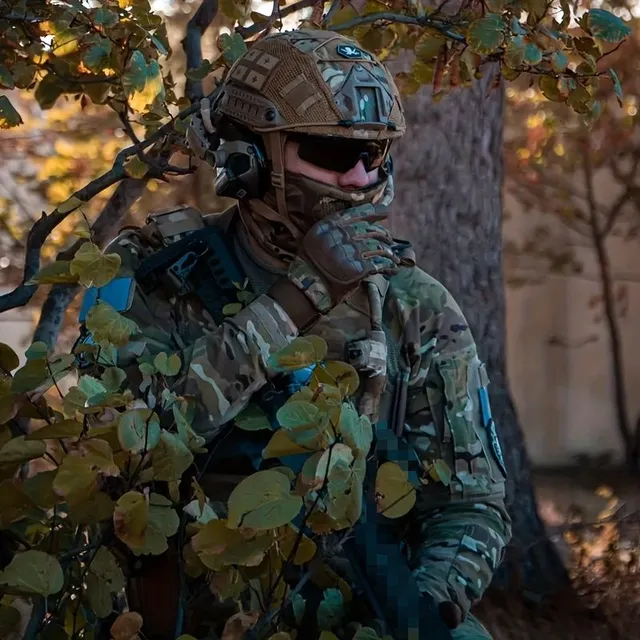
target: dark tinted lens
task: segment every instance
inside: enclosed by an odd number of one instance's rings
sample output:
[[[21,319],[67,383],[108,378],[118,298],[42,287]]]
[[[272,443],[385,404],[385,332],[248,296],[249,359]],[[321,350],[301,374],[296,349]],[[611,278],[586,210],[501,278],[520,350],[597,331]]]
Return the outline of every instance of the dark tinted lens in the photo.
[[[292,138],[299,143],[298,155],[303,160],[325,169],[342,173],[349,172],[361,159],[367,171],[370,171],[381,166],[385,160],[389,144],[385,141],[381,142],[375,141],[364,141],[340,138],[305,136]]]

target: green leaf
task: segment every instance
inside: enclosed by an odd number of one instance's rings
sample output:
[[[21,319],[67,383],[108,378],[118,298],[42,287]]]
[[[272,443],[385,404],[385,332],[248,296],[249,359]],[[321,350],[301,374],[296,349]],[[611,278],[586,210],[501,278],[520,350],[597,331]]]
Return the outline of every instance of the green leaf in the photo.
[[[104,493],[96,490],[94,485],[88,498],[83,501],[78,501],[68,504],[69,510],[69,517],[75,524],[88,525],[98,524],[111,519],[113,515],[115,507],[115,502],[108,496]]]
[[[233,316],[240,312],[244,308],[241,302],[237,302],[235,303],[231,303],[225,304],[222,311],[224,316]]]
[[[183,474],[191,465],[193,461],[193,455],[179,437],[175,435],[163,430],[158,445],[153,452],[152,461],[154,472],[154,479],[168,482],[172,482],[180,480]]]
[[[526,44],[524,54],[524,62],[530,66],[534,66],[541,62],[543,55],[541,49],[535,44],[530,42]]]
[[[418,59],[426,63],[432,62],[438,55],[442,46],[446,42],[444,38],[430,33],[426,32],[417,40],[415,47],[415,54]]]
[[[149,500],[149,505],[148,526],[145,532],[144,544],[140,549],[132,549],[136,555],[144,554],[159,555],[165,552],[168,548],[167,538],[174,535],[177,532],[180,522],[177,512],[171,506],[171,501],[159,494],[151,493]]]
[[[30,360],[22,367],[15,372],[12,384],[12,389],[14,393],[22,393],[34,390],[48,379],[49,374],[47,366],[47,361],[44,359],[39,359],[35,360]]]
[[[78,382],[78,388],[86,395],[88,400],[95,395],[101,394],[106,392],[106,389],[101,381],[87,374],[81,376]]]
[[[504,60],[505,62],[510,68],[515,69],[520,68],[524,61],[526,44],[523,36],[518,35],[511,39],[505,49]]]
[[[226,63],[230,66],[239,58],[246,53],[247,49],[245,42],[241,35],[235,32],[232,35],[228,34],[222,34],[218,39],[218,46]]]
[[[251,402],[235,419],[235,423],[238,428],[248,431],[254,431],[267,429],[271,429],[271,425],[267,415],[261,408]]]
[[[100,301],[88,312],[86,322],[86,327],[93,335],[95,340],[99,342],[106,341],[111,343],[116,346],[123,346],[128,343],[131,336],[135,333],[139,331],[137,324],[133,321],[124,317],[114,309],[107,303]]]
[[[19,463],[23,463],[43,456],[46,450],[45,443],[40,441],[27,441],[25,436],[18,436],[6,443],[0,450],[0,464]]]
[[[379,637],[375,630],[369,627],[361,627],[356,633],[351,640],[379,640]]]
[[[153,106],[154,102],[163,100],[165,93],[164,85],[159,65],[155,60],[147,63],[142,52],[136,50],[132,55],[127,69],[122,79],[124,88],[129,101],[129,105],[136,111],[141,112]]]
[[[0,98],[0,129],[9,129],[23,124],[23,121],[20,115],[11,103],[8,97],[3,94]]]
[[[133,409],[124,413],[119,416],[118,427],[118,439],[123,449],[135,453],[139,453],[145,450],[149,451],[154,449],[160,441],[161,431],[159,417],[150,409]]]
[[[44,266],[28,281],[25,284],[29,285],[34,284],[44,284],[73,283],[78,282],[78,276],[70,273],[70,268],[71,262],[64,260],[57,260]]]
[[[187,78],[194,80],[201,80],[205,78],[215,68],[209,60],[205,59],[200,66],[196,69],[188,70],[186,73]]]
[[[501,17],[493,14],[489,14],[481,18],[470,23],[467,33],[467,40],[471,50],[481,55],[487,55],[495,52],[501,47],[504,42],[505,38],[506,25]]]
[[[578,84],[573,91],[572,90],[566,102],[573,108],[576,113],[585,114],[589,112],[589,107],[592,97],[588,90],[582,85]]]
[[[351,449],[364,455],[368,454],[373,438],[373,431],[371,423],[367,416],[359,416],[357,412],[351,405],[343,404],[338,428],[345,442]]]
[[[53,490],[53,483],[57,473],[57,469],[46,471],[40,471],[26,480],[23,486],[24,493],[37,505],[44,508],[49,509],[61,502],[61,498]]]
[[[37,101],[41,109],[46,110],[52,108],[59,97],[64,91],[64,87],[61,80],[51,73],[48,73],[40,82],[37,87],[34,94]]]
[[[95,24],[99,26],[106,27],[111,27],[119,22],[119,17],[117,13],[107,8],[103,7],[100,7],[92,11],[92,19]]]
[[[291,597],[291,604],[293,611],[294,617],[297,625],[301,624],[303,619],[306,605],[305,600],[298,592]]]
[[[290,483],[285,475],[276,471],[269,470],[257,472],[240,482],[234,489],[229,497],[228,506],[229,519],[227,525],[231,528],[247,527],[260,530],[270,529],[285,525],[293,520],[299,512],[302,506],[302,497],[291,494]]]
[[[33,550],[17,553],[6,568],[0,574],[0,583],[16,589],[22,592],[44,596],[48,596],[58,593],[64,585],[64,575],[58,560],[44,552]]]
[[[86,52],[83,57],[83,62],[86,67],[92,71],[97,72],[101,71],[103,67],[108,60],[112,50],[112,41],[102,38],[99,42],[91,46]]]
[[[48,347],[45,343],[40,341],[36,341],[29,346],[25,352],[25,356],[27,360],[42,359],[47,357],[49,351]]]
[[[118,391],[127,378],[127,374],[123,369],[116,367],[108,367],[101,377],[101,381],[107,391],[114,392]]]
[[[86,578],[86,596],[90,607],[95,615],[99,618],[106,618],[113,612],[113,597],[106,584],[97,576],[93,573],[89,572]]]
[[[623,104],[623,98],[622,87],[618,76],[615,70],[609,67],[608,73],[613,83],[614,92],[619,104],[622,108]]]
[[[11,347],[4,343],[0,343],[0,367],[5,373],[9,373],[19,366],[19,357]]]
[[[339,626],[344,615],[344,598],[341,591],[335,588],[324,589],[323,595],[323,599],[318,606],[317,617],[319,628],[327,631],[334,627]]]
[[[276,415],[276,419],[282,427],[288,430],[298,426],[314,423],[319,416],[319,411],[318,407],[311,403],[306,401],[289,401],[278,410]]]
[[[559,73],[563,72],[567,69],[569,62],[567,55],[561,51],[553,53],[551,57],[552,66],[553,70]]]
[[[32,432],[24,438],[28,441],[35,441],[49,439],[55,439],[74,438],[79,437],[83,430],[83,425],[79,422],[75,420],[63,420],[40,428]]]
[[[125,588],[125,579],[122,570],[118,564],[114,555],[105,546],[101,546],[96,553],[90,565],[90,572],[94,573],[100,580],[105,582],[108,589],[111,593],[116,593]]]
[[[79,282],[86,287],[102,287],[109,283],[117,274],[121,264],[121,259],[119,255],[114,253],[106,255],[102,252],[98,246],[90,242],[85,242],[80,246],[71,262],[70,269],[71,274],[78,276]]]
[[[596,38],[605,42],[613,44],[620,42],[626,38],[631,34],[631,29],[623,20],[609,11],[601,9],[591,9],[586,16],[586,23],[588,32]]]
[[[171,376],[177,375],[180,371],[182,364],[178,354],[167,355],[167,353],[161,352],[155,356],[153,363],[155,367],[162,375]]]
[[[486,0],[486,6],[489,11],[494,14],[501,14],[504,10],[508,0]]]
[[[147,173],[150,167],[137,155],[132,155],[124,164],[124,168],[127,175],[132,178],[137,179],[142,179]]]

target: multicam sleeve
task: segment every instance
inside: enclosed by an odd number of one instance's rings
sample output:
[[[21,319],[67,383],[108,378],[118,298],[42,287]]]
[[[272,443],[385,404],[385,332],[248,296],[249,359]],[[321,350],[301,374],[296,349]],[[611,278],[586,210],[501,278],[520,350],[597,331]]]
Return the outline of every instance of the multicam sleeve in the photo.
[[[239,313],[223,323],[213,332],[200,338],[182,352],[183,368],[172,389],[180,394],[197,398],[200,417],[194,423],[194,429],[207,440],[212,439],[223,424],[235,417],[246,405],[253,394],[266,383],[268,372],[268,359],[270,355],[290,342],[297,336],[298,330],[289,317],[279,305],[265,294],[252,302]]]
[[[504,504],[506,473],[498,436],[491,414],[487,390],[488,378],[484,364],[479,359],[475,343],[462,312],[445,288],[437,282],[438,295],[429,295],[430,301],[420,312],[420,354],[412,370],[405,416],[405,435],[419,458],[421,479],[416,506],[411,513],[410,562],[419,590],[430,593],[437,603],[452,601],[460,607],[464,619],[472,605],[480,599],[502,559],[505,548],[511,536],[511,523]]]
[[[181,370],[175,378],[169,380],[170,389],[177,394],[195,399],[196,415],[192,425],[195,431],[209,442],[219,431],[221,426],[233,418],[245,407],[253,393],[265,384],[269,373],[267,360],[270,355],[290,342],[298,335],[298,328],[279,304],[267,295],[260,295],[240,312],[187,344],[178,344],[179,322],[168,297],[144,291],[143,287],[135,286],[135,293],[122,313],[137,324],[142,333],[118,353],[119,366],[131,371],[131,380],[135,379],[138,359],[141,354],[155,355],[160,352],[178,353],[182,364]],[[109,253],[119,253],[121,260],[120,277],[134,278],[135,271],[141,259],[139,241],[135,234],[125,233],[116,238],[109,246]]]

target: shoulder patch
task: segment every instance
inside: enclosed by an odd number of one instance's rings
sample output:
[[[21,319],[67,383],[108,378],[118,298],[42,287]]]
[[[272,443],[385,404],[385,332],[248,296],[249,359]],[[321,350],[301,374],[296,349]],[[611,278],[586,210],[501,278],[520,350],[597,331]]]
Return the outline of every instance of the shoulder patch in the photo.
[[[362,50],[355,46],[346,44],[339,44],[336,48],[336,52],[341,56],[348,59],[362,59],[367,58],[365,54]]]
[[[88,313],[91,309],[99,300],[107,303],[120,313],[130,309],[133,301],[136,286],[135,281],[132,277],[117,277],[106,285],[100,288],[94,287],[89,288],[85,294],[79,316],[79,323],[85,322]]]

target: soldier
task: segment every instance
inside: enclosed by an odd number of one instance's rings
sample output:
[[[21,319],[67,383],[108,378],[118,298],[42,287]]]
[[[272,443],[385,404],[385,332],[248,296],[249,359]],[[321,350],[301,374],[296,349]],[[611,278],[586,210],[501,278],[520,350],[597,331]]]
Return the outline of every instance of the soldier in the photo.
[[[505,468],[487,396],[488,377],[463,314],[444,286],[414,265],[409,244],[392,238],[382,223],[393,198],[392,143],[406,132],[403,110],[393,79],[375,57],[347,38],[332,32],[303,30],[273,34],[256,42],[234,65],[212,101],[205,99],[190,124],[187,141],[200,157],[218,167],[217,193],[238,199],[237,205],[220,215],[204,216],[188,207],[152,216],[143,229],[127,229],[107,249],[120,254],[127,290],[114,297],[114,305],[143,331],[126,353],[179,352],[183,365],[171,389],[198,402],[193,428],[209,443],[219,444],[220,435],[252,398],[268,406],[281,391],[267,357],[299,336],[314,334],[326,340],[330,359],[350,361],[362,380],[356,406],[375,422],[375,461],[394,460],[417,479],[438,460],[440,471],[419,486],[417,503],[404,522],[399,542],[409,570],[404,578],[398,562],[375,567],[376,549],[365,551],[360,559],[374,558],[365,569],[383,618],[395,606],[390,632],[396,638],[411,637],[397,625],[427,604],[415,594],[430,596],[455,640],[479,640],[491,637],[469,611],[480,599],[501,560],[512,531],[504,504]],[[265,443],[260,433],[239,431],[218,448],[212,470],[216,491],[227,494],[241,478],[263,467],[259,453]],[[240,296],[230,281],[248,283]],[[243,309],[228,313],[239,297]],[[203,239],[214,228],[214,242]],[[434,637],[421,627],[419,637]]]

